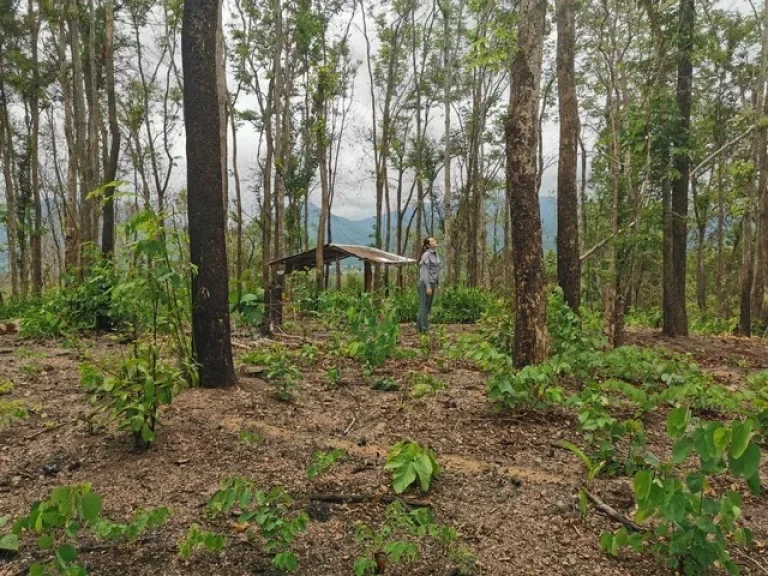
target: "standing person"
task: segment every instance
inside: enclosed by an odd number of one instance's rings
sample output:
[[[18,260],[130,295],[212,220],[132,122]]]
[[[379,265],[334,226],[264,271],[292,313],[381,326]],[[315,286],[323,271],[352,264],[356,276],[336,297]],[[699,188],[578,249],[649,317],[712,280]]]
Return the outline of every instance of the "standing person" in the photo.
[[[433,300],[439,281],[441,260],[437,252],[438,242],[433,238],[426,238],[423,243],[422,248],[422,253],[420,261],[420,270],[418,291],[419,297],[419,311],[417,325],[418,332],[426,332],[429,327],[428,317],[431,310]]]

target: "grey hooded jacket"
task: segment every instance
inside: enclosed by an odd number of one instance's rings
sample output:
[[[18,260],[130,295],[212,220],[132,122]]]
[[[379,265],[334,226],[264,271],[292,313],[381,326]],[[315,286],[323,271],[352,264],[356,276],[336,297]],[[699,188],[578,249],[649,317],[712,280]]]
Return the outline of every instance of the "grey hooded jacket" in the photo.
[[[420,260],[420,275],[419,280],[425,284],[429,288],[435,288],[439,282],[441,264],[441,260],[435,249],[428,249],[422,256]]]

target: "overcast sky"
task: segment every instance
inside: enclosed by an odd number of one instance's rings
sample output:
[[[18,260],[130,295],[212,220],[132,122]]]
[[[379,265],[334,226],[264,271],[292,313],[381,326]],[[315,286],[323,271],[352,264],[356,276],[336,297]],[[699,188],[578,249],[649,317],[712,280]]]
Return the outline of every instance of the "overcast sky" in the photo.
[[[373,216],[375,212],[375,185],[371,144],[369,138],[372,125],[369,77],[365,62],[366,46],[362,31],[362,21],[359,10],[351,26],[350,40],[351,59],[359,63],[338,166],[334,214],[353,219],[360,219]],[[255,210],[255,198],[252,185],[257,176],[258,135],[250,124],[243,124],[238,131],[238,165],[241,178],[245,209],[252,214]],[[556,155],[558,144],[558,127],[555,113],[553,119],[543,125],[543,146],[545,159]],[[184,135],[182,131],[175,148],[179,158],[173,181],[178,189],[185,187]],[[557,164],[553,161],[544,173],[540,193],[544,195],[553,195],[556,188]],[[429,135],[440,141],[443,133],[443,120],[441,108],[435,108],[432,113]],[[741,11],[752,11],[749,0],[725,0],[718,3],[720,8],[735,9]],[[241,96],[237,104],[238,109],[257,109],[256,96]],[[368,29],[372,44],[372,53],[376,54],[378,45],[373,24],[369,16]],[[319,188],[315,182],[310,198],[312,202],[319,205]],[[436,181],[437,187],[442,195],[442,173]],[[345,26],[349,15],[336,22],[337,26]],[[234,88],[234,79],[229,75],[230,90]],[[555,40],[554,33],[548,40],[553,45]],[[225,14],[225,23],[230,18]],[[545,64],[551,68],[554,63]]]

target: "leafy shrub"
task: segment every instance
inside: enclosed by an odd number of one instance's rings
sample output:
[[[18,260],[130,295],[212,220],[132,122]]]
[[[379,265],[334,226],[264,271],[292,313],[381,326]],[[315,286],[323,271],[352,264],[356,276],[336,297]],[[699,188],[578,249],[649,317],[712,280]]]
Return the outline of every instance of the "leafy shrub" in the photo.
[[[289,507],[293,500],[281,488],[276,487],[267,492],[254,487],[253,483],[245,479],[236,477],[224,480],[220,489],[210,499],[207,509],[213,518],[226,515],[234,511],[240,511],[237,521],[245,530],[247,534],[255,531],[251,523],[258,527],[262,540],[262,550],[273,555],[272,564],[275,568],[284,572],[294,572],[298,566],[298,558],[290,548],[297,534],[306,530],[308,518],[304,513],[292,514]],[[205,533],[201,536],[194,536],[191,540],[196,545],[191,548],[201,546],[211,550],[220,549],[223,544],[209,533]]]
[[[81,383],[91,395],[91,402],[100,408],[108,411],[112,419],[118,422],[119,430],[131,430],[137,448],[145,448],[154,442],[156,426],[159,422],[159,411],[161,406],[170,404],[185,383],[182,371],[170,367],[161,360],[157,348],[150,344],[142,344],[136,343],[115,374],[101,375],[92,366],[86,365],[81,367]]]
[[[333,388],[338,387],[341,381],[342,373],[341,369],[338,365],[334,365],[326,370],[326,376],[328,380],[329,385]]]
[[[123,328],[128,319],[123,310],[113,302],[112,292],[120,282],[113,261],[103,258],[94,250],[89,256],[90,262],[88,275],[84,281],[76,282],[71,277],[66,287],[50,291],[44,295],[37,306],[30,306],[25,309],[21,321],[20,334],[22,338],[39,339],[64,336],[72,333],[100,328]]]
[[[87,528],[96,536],[103,539],[136,539],[143,531],[153,529],[163,524],[170,513],[168,509],[160,508],[150,511],[139,511],[128,525],[116,523],[102,517],[102,498],[91,490],[90,484],[54,487],[48,499],[36,502],[32,506],[28,515],[17,520],[13,525],[11,533],[0,537],[1,548],[18,551],[21,535],[27,532],[37,537],[37,546],[41,553],[51,557],[48,561],[36,562],[30,567],[30,575],[39,575],[55,573],[70,576],[82,576],[86,574],[85,569],[77,565],[78,552],[75,545],[77,535]]]
[[[645,450],[647,441],[643,424],[639,419],[633,418],[617,419],[608,410],[612,402],[600,390],[600,385],[592,385],[570,400],[570,404],[578,410],[579,428],[587,445],[586,449],[594,460],[603,464],[603,469],[610,474],[632,474],[641,467],[657,463]]]
[[[21,400],[4,400],[0,399],[0,425],[9,425],[15,420],[22,420],[28,418],[28,408],[25,402]]]
[[[428,373],[416,371],[409,371],[409,378],[411,389],[410,394],[412,398],[417,399],[429,395],[434,395],[440,390],[446,387],[445,382]]]
[[[402,440],[390,448],[386,458],[385,470],[392,471],[392,486],[397,494],[401,494],[410,486],[418,481],[422,491],[427,492],[431,485],[433,479],[441,476],[441,469],[432,450],[417,443],[406,440]]]
[[[222,535],[207,531],[201,530],[198,524],[192,524],[184,538],[178,544],[178,552],[180,557],[184,559],[190,558],[196,549],[202,548],[210,552],[217,552],[223,549],[226,544],[226,538]]]
[[[448,554],[454,566],[453,574],[457,576],[469,576],[475,573],[476,569],[474,557],[468,549],[457,544],[458,535],[455,529],[436,522],[432,511],[427,508],[417,508],[407,512],[401,502],[395,502],[387,507],[385,523],[376,531],[360,521],[355,524],[355,537],[357,542],[363,545],[362,554],[356,558],[353,569],[355,576],[363,576],[385,573],[387,563],[398,564],[417,561],[420,555],[420,549],[427,539],[437,542]]]
[[[345,450],[339,449],[335,449],[330,452],[317,451],[313,456],[313,461],[307,471],[308,478],[311,480],[320,476],[338,462],[346,458],[347,454]]]
[[[756,426],[752,420],[737,420],[728,425],[717,422],[706,422],[693,420],[689,408],[681,407],[670,412],[667,421],[667,432],[675,441],[672,460],[656,470],[640,470],[634,476],[634,489],[638,510],[636,516],[638,522],[652,519],[656,527],[652,532],[629,534],[625,528],[601,536],[601,548],[615,556],[625,546],[663,558],[668,567],[688,575],[709,574],[718,563],[734,575],[739,571],[728,551],[729,541],[733,540],[743,545],[751,543],[752,534],[738,523],[743,507],[742,494],[731,488],[718,495],[716,487],[732,483],[719,481],[718,477],[744,480],[751,491],[757,495],[761,488],[759,475],[761,438],[755,432]],[[683,474],[677,467],[687,461],[694,452],[698,461],[698,468]]]
[[[238,292],[234,291],[229,294],[229,301],[230,313],[237,313],[244,324],[251,327],[260,325],[264,316],[264,292],[262,288],[253,293],[249,292],[238,296]]]
[[[275,388],[277,398],[282,401],[290,401],[294,390],[303,378],[302,373],[292,362],[288,351],[283,345],[276,345],[270,348],[252,352],[243,356],[242,361],[247,364],[265,367],[267,372],[266,378]]]
[[[435,324],[470,324],[478,322],[480,318],[496,305],[495,297],[489,292],[476,288],[468,288],[460,286],[448,286],[438,288],[429,320]],[[398,323],[412,323],[416,321],[418,313],[418,291],[413,288],[397,292],[388,300],[388,304],[391,308]]]
[[[396,391],[400,389],[400,385],[394,378],[390,377],[378,377],[373,380],[371,384],[371,389],[379,391]]]
[[[348,309],[348,321],[350,338],[344,345],[344,351],[347,356],[354,358],[363,364],[367,371],[371,371],[375,368],[382,366],[388,358],[394,355],[397,350],[399,331],[399,327],[393,318],[391,311],[385,310],[380,317],[374,309],[366,308],[359,309],[353,308]]]

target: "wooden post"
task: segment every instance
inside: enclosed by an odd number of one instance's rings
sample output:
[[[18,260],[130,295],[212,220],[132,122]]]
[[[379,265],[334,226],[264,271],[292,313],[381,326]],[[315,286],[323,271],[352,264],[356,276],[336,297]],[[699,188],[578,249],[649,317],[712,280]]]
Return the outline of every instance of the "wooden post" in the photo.
[[[283,303],[282,299],[285,275],[283,270],[276,272],[271,298],[272,314],[272,321],[274,326],[282,326],[283,316]]]
[[[372,267],[370,262],[366,260],[364,263],[364,278],[365,292],[367,293],[372,291],[373,283],[373,276]]]
[[[339,255],[337,253],[336,264],[336,278],[337,290],[341,292],[342,286],[342,279],[341,260]]]

